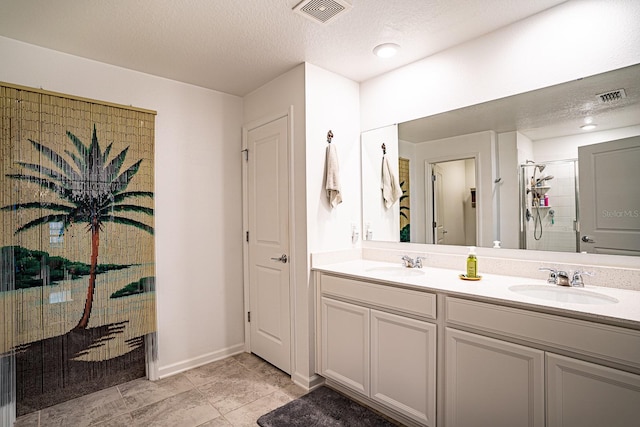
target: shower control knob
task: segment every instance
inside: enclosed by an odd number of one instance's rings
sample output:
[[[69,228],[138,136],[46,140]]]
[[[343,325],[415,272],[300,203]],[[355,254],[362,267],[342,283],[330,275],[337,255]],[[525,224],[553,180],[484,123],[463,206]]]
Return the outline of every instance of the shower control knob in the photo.
[[[581,241],[587,243],[595,243],[595,240],[594,240],[590,237],[586,235],[584,236],[582,236]]]

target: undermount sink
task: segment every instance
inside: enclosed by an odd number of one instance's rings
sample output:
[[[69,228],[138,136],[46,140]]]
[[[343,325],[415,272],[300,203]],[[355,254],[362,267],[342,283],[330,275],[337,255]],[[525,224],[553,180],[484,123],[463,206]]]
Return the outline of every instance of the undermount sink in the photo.
[[[372,273],[377,273],[388,276],[402,277],[403,276],[417,276],[425,274],[423,270],[418,269],[414,268],[409,268],[401,266],[382,266],[378,267],[374,267],[368,268],[365,271]]]
[[[604,304],[614,304],[620,302],[615,298],[595,292],[571,287],[563,287],[551,285],[516,285],[509,287],[509,290],[520,295],[562,303],[583,304],[589,304],[593,305]]]

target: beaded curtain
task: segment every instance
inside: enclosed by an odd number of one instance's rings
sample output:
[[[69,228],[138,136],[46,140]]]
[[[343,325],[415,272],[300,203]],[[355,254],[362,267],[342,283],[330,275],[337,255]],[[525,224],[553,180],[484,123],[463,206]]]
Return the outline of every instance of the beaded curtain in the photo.
[[[14,402],[19,415],[131,379],[145,376],[145,339],[156,331],[154,241],[153,231],[154,125],[155,113],[16,86],[1,84],[0,89],[1,126],[0,195],[1,252],[0,273],[0,350],[1,360],[0,403],[3,407]]]

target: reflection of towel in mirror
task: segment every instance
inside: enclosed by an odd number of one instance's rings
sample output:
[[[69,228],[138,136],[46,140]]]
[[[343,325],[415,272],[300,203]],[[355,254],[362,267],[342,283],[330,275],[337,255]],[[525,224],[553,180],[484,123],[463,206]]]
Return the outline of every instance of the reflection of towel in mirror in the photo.
[[[398,179],[390,165],[385,154],[382,161],[382,192],[385,206],[388,210],[402,195],[402,190],[398,182]]]
[[[325,174],[325,187],[329,203],[333,209],[342,202],[341,189],[339,175],[339,168],[337,150],[334,144],[329,144],[326,151]]]

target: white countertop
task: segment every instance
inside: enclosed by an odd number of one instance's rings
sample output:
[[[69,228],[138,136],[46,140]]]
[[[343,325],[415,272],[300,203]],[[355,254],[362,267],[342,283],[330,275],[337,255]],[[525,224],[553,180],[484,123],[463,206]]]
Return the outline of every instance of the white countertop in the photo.
[[[482,279],[478,281],[461,280],[458,275],[465,272],[447,269],[427,267],[420,269],[405,268],[406,272],[397,267],[403,267],[401,263],[391,263],[359,259],[347,262],[335,263],[315,266],[313,270],[361,279],[382,281],[394,286],[399,286],[428,291],[445,293],[449,295],[476,298],[490,302],[501,303],[546,312],[608,323],[640,330],[640,291],[586,285],[580,288],[571,288],[548,284],[545,280],[490,274],[481,274]],[[619,300],[615,303],[589,304],[560,302],[522,295],[508,288],[515,285],[536,285],[554,287],[571,292],[575,290],[592,292]]]

